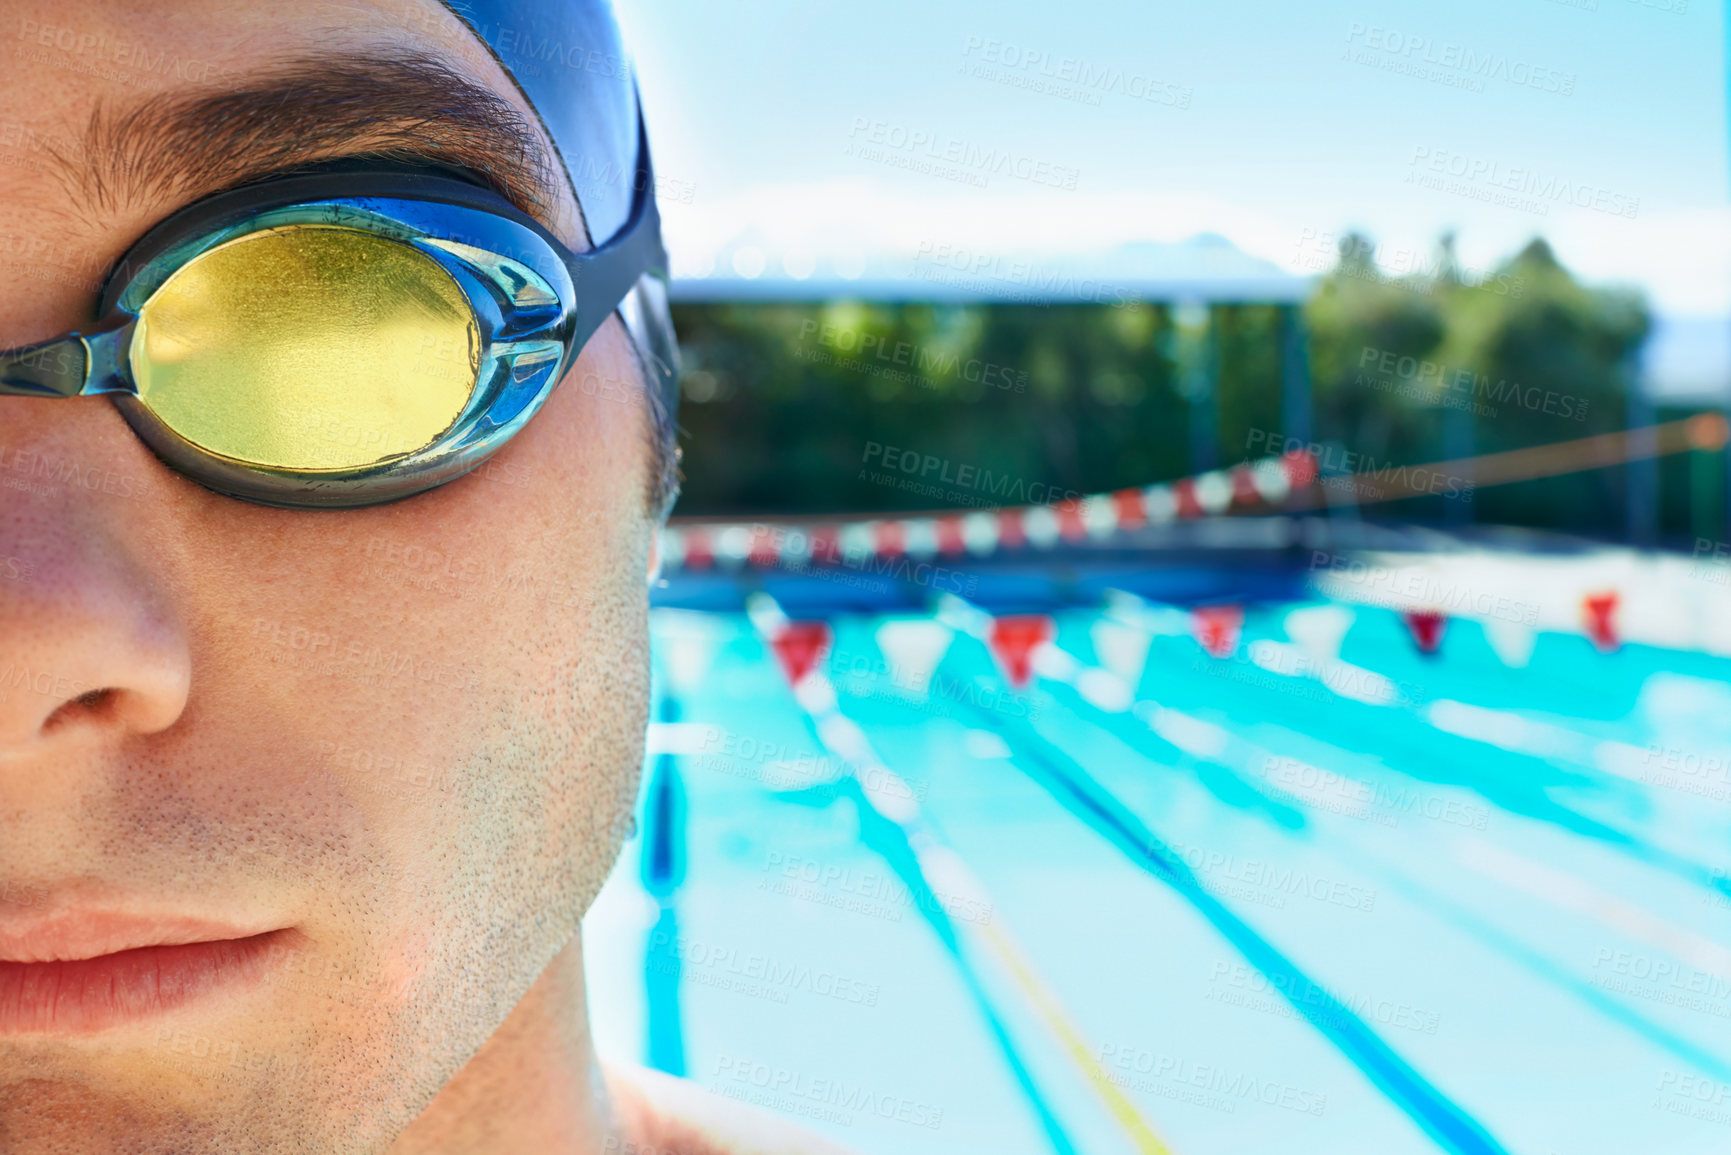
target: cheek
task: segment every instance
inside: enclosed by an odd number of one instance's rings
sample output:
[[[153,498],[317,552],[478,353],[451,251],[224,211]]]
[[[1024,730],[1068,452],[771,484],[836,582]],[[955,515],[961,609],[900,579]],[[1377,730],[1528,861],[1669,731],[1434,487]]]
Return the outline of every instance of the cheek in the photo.
[[[209,498],[205,510],[230,522],[229,531],[199,535],[214,546],[193,553],[188,568],[201,576],[196,704],[201,743],[247,751],[233,760],[255,768],[249,795],[284,793],[278,813],[298,813],[315,784],[325,825],[342,810],[409,889],[440,905],[466,905],[465,922],[521,915],[539,903],[586,904],[610,862],[634,795],[647,704],[646,563],[652,527],[645,513],[646,441],[642,400],[615,383],[633,376],[629,350],[614,321],[597,336],[542,410],[489,464],[455,483],[393,506],[331,514],[286,513]],[[520,877],[556,894],[499,896],[474,877],[458,884],[475,859],[526,866]]]

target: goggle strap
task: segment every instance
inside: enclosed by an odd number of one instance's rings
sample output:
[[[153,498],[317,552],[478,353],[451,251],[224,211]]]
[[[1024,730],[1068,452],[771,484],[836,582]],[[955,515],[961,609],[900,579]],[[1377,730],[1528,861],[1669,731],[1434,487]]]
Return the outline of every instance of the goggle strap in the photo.
[[[91,333],[69,333],[38,344],[0,352],[0,395],[57,398],[114,393],[136,393],[120,366],[129,344],[136,319],[121,315],[111,324]]]
[[[89,358],[83,338],[77,334],[69,334],[39,344],[0,352],[0,395],[55,398],[77,396],[85,387]]]
[[[589,325],[586,320],[600,310],[604,316],[613,312],[646,272],[666,277],[667,260],[660,233],[660,223],[652,171],[648,161],[646,130],[640,113],[638,121],[639,155],[643,161],[628,222],[608,242],[581,255],[559,245],[577,294],[579,324],[591,332],[601,324]]]

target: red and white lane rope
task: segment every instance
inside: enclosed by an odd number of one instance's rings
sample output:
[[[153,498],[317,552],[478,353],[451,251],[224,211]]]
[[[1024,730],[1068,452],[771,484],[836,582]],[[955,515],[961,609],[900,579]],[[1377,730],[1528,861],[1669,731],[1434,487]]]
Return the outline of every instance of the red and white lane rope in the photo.
[[[808,524],[688,523],[663,530],[662,561],[665,570],[753,567],[799,568],[812,563],[842,564],[870,557],[908,557],[918,560],[989,556],[1000,549],[1051,548],[1061,542],[1105,540],[1122,531],[1235,512],[1276,510],[1317,480],[1316,461],[1306,450],[1161,484],[1084,496],[1063,502],[929,516],[881,518],[846,522],[827,521]]]

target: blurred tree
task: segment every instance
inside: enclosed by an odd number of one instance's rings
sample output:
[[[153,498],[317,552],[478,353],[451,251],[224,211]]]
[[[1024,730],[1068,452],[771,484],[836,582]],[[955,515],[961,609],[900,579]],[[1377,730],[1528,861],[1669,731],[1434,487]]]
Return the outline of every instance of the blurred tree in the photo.
[[[1450,336],[1444,354],[1473,375],[1472,414],[1478,451],[1491,452],[1568,439],[1624,428],[1628,393],[1635,387],[1634,359],[1651,325],[1643,300],[1633,293],[1584,287],[1559,263],[1545,241],[1534,240],[1500,270],[1521,293],[1503,300],[1457,286],[1447,294]],[[1615,529],[1607,511],[1622,510],[1625,492],[1622,470],[1605,470],[1489,489],[1478,499],[1481,520],[1542,525],[1579,531]]]
[[[1638,295],[1583,286],[1557,261],[1548,244],[1538,239],[1484,277],[1463,276],[1450,235],[1442,238],[1430,267],[1399,277],[1384,275],[1372,260],[1376,248],[1369,239],[1355,234],[1342,241],[1339,261],[1307,306],[1321,430],[1376,464],[1446,459],[1578,438],[1623,427],[1633,359],[1648,331],[1648,315]],[[1499,487],[1474,494],[1473,519],[1604,533],[1621,524],[1606,511],[1621,510],[1624,492],[1620,471],[1611,470]],[[1441,499],[1434,499],[1429,512],[1443,513]]]
[[[1439,442],[1435,402],[1414,399],[1400,370],[1410,364],[1412,378],[1432,357],[1446,333],[1443,309],[1428,277],[1395,278],[1384,275],[1374,262],[1375,245],[1363,235],[1349,234],[1340,242],[1338,263],[1306,306],[1317,429],[1322,438],[1338,440],[1348,452],[1379,462],[1419,461],[1434,456]]]
[[[685,364],[681,418],[689,444],[679,514],[785,513],[1020,504],[978,481],[983,473],[1020,482],[1021,491],[1092,492],[1176,475],[1185,469],[1187,445],[1163,334],[1171,323],[1160,305],[950,305],[839,301],[826,303],[680,305],[674,310]],[[885,447],[893,447],[897,470],[885,470]],[[920,467],[908,473],[908,454],[917,454]]]
[[[943,304],[838,300],[826,302],[683,304],[674,309],[685,360],[681,419],[687,434],[686,482],[678,513],[720,516],[989,506],[1152,483],[1191,472],[1190,414],[1179,388],[1178,331],[1170,302],[1123,302],[1116,305]],[[1476,276],[1458,265],[1451,236],[1442,238],[1432,259],[1397,275],[1381,270],[1372,239],[1354,233],[1340,243],[1338,260],[1305,307],[1317,438],[1339,442],[1358,469],[1433,461],[1581,437],[1623,426],[1633,360],[1650,323],[1638,296],[1582,286],[1537,239],[1498,267]],[[1281,317],[1275,304],[1215,304],[1208,319],[1219,460],[1233,463],[1263,452],[1251,431],[1281,431]],[[1626,492],[1619,471],[1608,470],[1479,491],[1471,504],[1417,498],[1378,513],[1432,519],[1470,512],[1474,519],[1616,534]],[[1008,476],[1023,496],[993,486]]]

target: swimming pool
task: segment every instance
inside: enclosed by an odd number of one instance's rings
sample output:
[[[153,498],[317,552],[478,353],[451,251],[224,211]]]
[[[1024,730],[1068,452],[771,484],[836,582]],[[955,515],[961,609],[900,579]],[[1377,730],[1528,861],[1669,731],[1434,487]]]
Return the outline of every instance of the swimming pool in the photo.
[[[1063,604],[1003,580],[968,599],[915,590],[915,608],[836,609],[834,581],[720,575],[655,612],[657,695],[639,831],[584,925],[597,1045],[794,1117],[862,1152],[1724,1152],[1731,1145],[1731,667],[1706,608],[1724,605],[1720,575],[1609,555],[1584,559],[1482,558],[1425,591],[1506,589],[1512,572],[1530,600],[1469,598],[1427,625],[1349,566],[1169,570],[1154,598],[1071,580]],[[1579,590],[1621,580],[1623,638],[1596,641],[1577,626]]]

